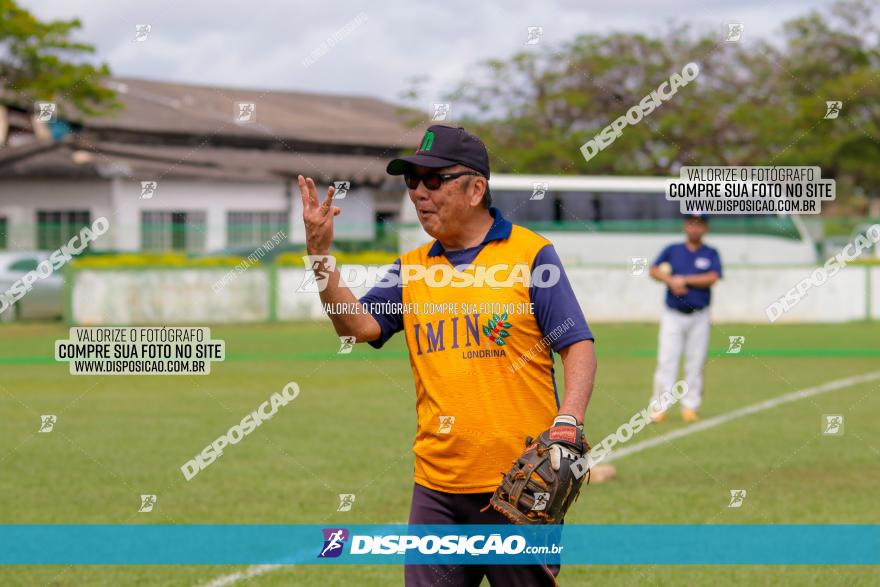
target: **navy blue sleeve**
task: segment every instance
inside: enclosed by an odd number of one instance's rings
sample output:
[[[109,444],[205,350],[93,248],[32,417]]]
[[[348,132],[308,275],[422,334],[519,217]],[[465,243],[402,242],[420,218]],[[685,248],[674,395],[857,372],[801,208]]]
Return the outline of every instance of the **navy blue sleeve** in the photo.
[[[660,253],[651,266],[655,267],[664,262],[669,262],[672,245],[667,245]]]
[[[540,287],[534,284],[530,286],[530,300],[534,305],[535,317],[545,337],[555,329],[567,329],[554,341],[550,343],[553,350],[558,352],[576,342],[595,339],[586,321],[557,253],[552,245],[546,245],[536,254],[532,269],[541,264],[557,266],[559,270],[559,280],[550,287]]]
[[[714,271],[718,273],[719,278],[723,277],[722,265],[721,262],[720,255],[717,250],[713,249],[713,254],[711,258],[711,262],[710,271]]]
[[[403,330],[403,313],[395,310],[400,308],[402,304],[402,294],[399,277],[401,260],[398,258],[385,276],[370,289],[359,301],[364,306],[364,310],[371,315],[378,323],[381,329],[380,337],[368,343],[375,348],[380,348],[397,332]]]

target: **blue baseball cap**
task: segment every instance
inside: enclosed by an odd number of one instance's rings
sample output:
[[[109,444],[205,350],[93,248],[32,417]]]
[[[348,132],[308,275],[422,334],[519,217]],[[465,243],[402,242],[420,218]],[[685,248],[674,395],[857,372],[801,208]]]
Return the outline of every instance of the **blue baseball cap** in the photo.
[[[414,155],[395,159],[389,162],[386,170],[389,175],[402,175],[412,166],[416,165],[429,168],[441,168],[459,164],[466,166],[489,178],[490,174],[488,152],[483,142],[476,136],[468,132],[462,127],[456,127],[441,125],[432,125],[426,130],[420,145]]]

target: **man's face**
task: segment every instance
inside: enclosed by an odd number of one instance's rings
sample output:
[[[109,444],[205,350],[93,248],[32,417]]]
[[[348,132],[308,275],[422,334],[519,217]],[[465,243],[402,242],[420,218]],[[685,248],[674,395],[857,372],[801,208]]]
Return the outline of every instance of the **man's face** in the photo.
[[[701,241],[707,230],[707,225],[705,221],[693,218],[688,218],[684,224],[684,230],[689,241],[696,242]]]
[[[419,220],[425,231],[434,238],[440,239],[457,233],[461,226],[461,220],[474,212],[475,205],[480,206],[482,189],[475,185],[478,178],[474,176],[463,176],[443,182],[437,190],[429,190],[421,181],[415,190],[409,189],[409,195],[417,211]],[[470,170],[462,165],[456,165],[436,170],[415,165],[411,171],[417,175],[433,172],[441,174],[465,172]]]

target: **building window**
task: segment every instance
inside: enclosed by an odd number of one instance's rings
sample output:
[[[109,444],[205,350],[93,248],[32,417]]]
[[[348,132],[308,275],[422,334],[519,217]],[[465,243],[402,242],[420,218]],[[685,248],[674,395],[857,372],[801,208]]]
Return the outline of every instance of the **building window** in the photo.
[[[287,212],[228,212],[227,219],[227,246],[232,247],[257,247],[268,241],[281,230],[287,233],[289,220]]]
[[[0,249],[4,249],[8,248],[8,219],[5,217],[0,217]]]
[[[142,249],[146,251],[168,251],[201,252],[205,251],[206,215],[204,211],[142,211],[141,234]]]
[[[71,211],[37,211],[37,245],[39,249],[50,250],[59,249],[62,245],[66,244],[85,227],[91,224],[91,216],[89,211]]]

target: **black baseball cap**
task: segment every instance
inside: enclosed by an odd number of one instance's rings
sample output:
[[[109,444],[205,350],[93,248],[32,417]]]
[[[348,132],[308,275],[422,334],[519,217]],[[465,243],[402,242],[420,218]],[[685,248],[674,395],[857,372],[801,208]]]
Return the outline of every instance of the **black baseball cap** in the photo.
[[[391,175],[403,175],[408,168],[414,165],[430,168],[441,168],[459,164],[466,166],[489,178],[490,174],[489,162],[487,149],[481,140],[461,127],[455,127],[443,125],[432,125],[427,129],[419,146],[414,155],[395,159],[387,164],[387,173]]]
[[[708,224],[709,220],[709,216],[705,214],[701,213],[690,213],[685,216],[685,220],[699,220],[703,222]]]

